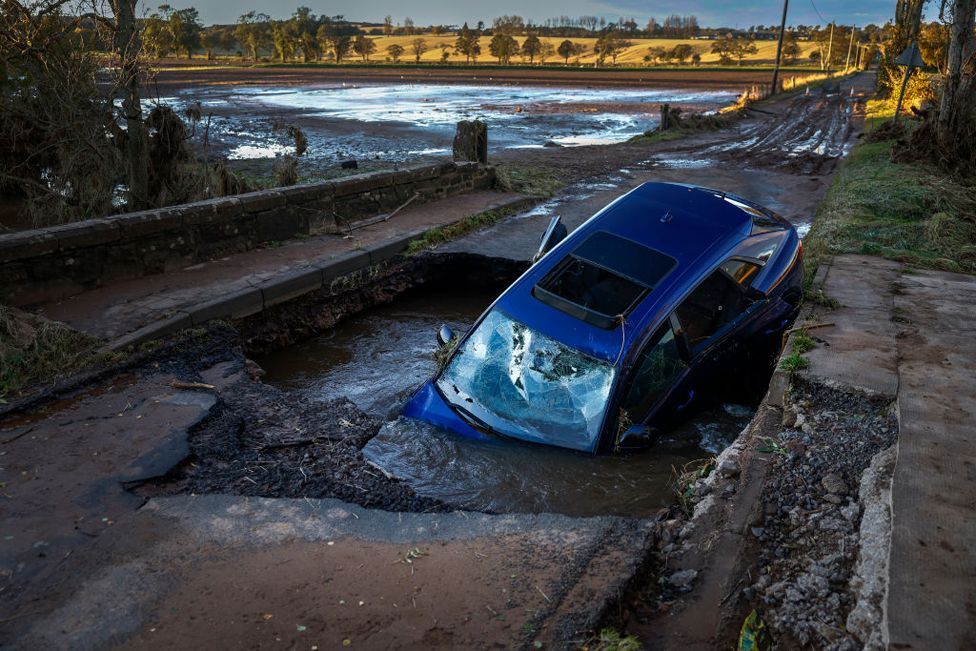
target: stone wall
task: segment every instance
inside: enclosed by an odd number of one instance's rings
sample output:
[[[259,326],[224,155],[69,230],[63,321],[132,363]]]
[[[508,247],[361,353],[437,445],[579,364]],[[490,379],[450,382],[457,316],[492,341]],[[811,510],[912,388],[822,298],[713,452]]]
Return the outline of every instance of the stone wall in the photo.
[[[0,235],[0,303],[22,306],[68,297],[108,281],[160,273],[255,248],[265,242],[286,240],[295,236],[341,232],[361,221],[393,211],[416,195],[411,205],[474,190],[492,187],[495,169],[475,163],[453,162],[356,175],[340,179],[262,191],[158,209],[118,215],[47,228]]]

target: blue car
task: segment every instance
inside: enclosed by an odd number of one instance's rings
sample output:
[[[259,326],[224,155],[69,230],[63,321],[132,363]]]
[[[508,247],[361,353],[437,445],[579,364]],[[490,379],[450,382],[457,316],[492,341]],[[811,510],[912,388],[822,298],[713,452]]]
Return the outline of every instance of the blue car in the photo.
[[[752,364],[768,364],[779,350],[782,333],[795,318],[802,293],[802,246],[795,229],[777,214],[731,194],[690,185],[646,182],[608,205],[567,236],[556,217],[544,236],[537,262],[501,294],[465,335],[457,338],[445,326],[438,335],[446,361],[433,379],[426,382],[405,406],[403,414],[472,438],[495,440],[506,437],[593,453],[648,446],[659,432],[687,414],[692,405],[727,385],[739,383]]]

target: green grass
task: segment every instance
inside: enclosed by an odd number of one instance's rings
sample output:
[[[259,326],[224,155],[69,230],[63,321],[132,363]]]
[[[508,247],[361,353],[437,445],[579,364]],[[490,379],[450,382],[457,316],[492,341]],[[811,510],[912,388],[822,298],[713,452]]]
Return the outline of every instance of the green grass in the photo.
[[[278,68],[393,68],[415,70],[419,68],[484,71],[489,70],[514,70],[525,69],[533,71],[566,71],[604,74],[608,73],[641,71],[648,72],[666,72],[680,74],[692,74],[720,72],[762,72],[773,71],[773,64],[751,64],[747,62],[743,65],[704,65],[700,66],[686,65],[607,65],[596,67],[589,65],[551,65],[523,64],[517,61],[506,65],[494,63],[482,63],[472,64],[453,62],[447,64],[431,61],[402,61],[397,63],[375,60],[370,62],[348,61],[338,64],[331,62],[257,62],[237,62],[229,61],[220,67]],[[795,66],[780,67],[781,74],[798,73],[807,74],[820,72],[819,67],[811,65]],[[211,66],[200,66],[209,70]]]
[[[797,332],[792,336],[791,347],[793,352],[801,355],[813,349],[816,345],[814,340],[805,332]]]
[[[640,651],[643,647],[639,639],[634,636],[624,635],[612,628],[604,628],[600,632],[598,637],[594,640],[592,645],[586,645],[595,651]]]
[[[976,274],[976,188],[922,163],[903,163],[891,161],[894,140],[872,141],[868,138],[855,147],[837,172],[832,185],[817,212],[812,229],[805,241],[808,255],[815,259],[825,254],[854,253],[875,255],[920,267]],[[893,110],[889,102],[868,102],[869,134],[885,122]]]
[[[797,352],[793,352],[793,353],[781,359],[780,364],[780,368],[792,374],[804,369],[808,368],[810,361]]]
[[[427,231],[422,237],[411,242],[407,249],[407,254],[410,255],[431,249],[443,243],[456,239],[476,230],[495,224],[506,215],[501,211],[488,211],[469,216],[453,224],[437,227]]]
[[[695,129],[676,128],[665,131],[652,130],[640,135],[630,138],[627,142],[631,144],[652,144],[680,139],[697,132]]]

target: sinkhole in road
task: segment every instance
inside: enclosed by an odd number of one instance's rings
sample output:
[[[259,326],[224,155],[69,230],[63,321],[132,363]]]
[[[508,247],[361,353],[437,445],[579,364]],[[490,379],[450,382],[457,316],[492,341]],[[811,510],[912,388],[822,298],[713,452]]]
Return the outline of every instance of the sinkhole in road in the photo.
[[[370,308],[339,323],[335,329],[255,358],[266,372],[265,382],[308,399],[326,401],[346,396],[361,409],[386,421],[362,451],[367,460],[413,488],[417,493],[464,509],[495,512],[554,512],[577,516],[610,515],[645,517],[675,502],[671,486],[676,470],[721,451],[734,440],[754,415],[753,407],[718,402],[663,435],[651,449],[633,453],[592,456],[545,446],[525,444],[509,439],[488,443],[468,439],[398,415],[414,391],[435,372],[435,332],[445,322],[458,333],[470,326],[498,294],[498,288],[460,289],[427,286],[408,292],[390,303]]]

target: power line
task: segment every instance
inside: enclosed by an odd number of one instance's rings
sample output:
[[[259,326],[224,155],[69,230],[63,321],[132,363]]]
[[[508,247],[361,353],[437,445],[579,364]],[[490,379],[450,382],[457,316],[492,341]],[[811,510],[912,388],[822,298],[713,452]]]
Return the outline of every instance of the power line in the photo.
[[[814,0],[810,0],[811,5],[821,20],[823,22],[827,22],[826,20],[820,12],[816,5],[815,6]]]

